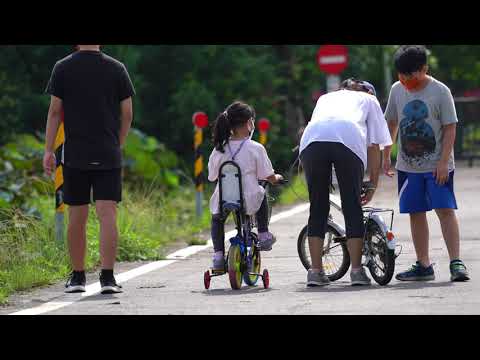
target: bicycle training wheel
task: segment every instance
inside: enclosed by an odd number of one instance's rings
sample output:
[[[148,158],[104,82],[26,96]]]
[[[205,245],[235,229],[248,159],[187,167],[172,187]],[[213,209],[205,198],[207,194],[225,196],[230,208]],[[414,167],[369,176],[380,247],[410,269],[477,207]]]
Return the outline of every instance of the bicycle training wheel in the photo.
[[[241,288],[242,282],[242,257],[241,250],[239,245],[232,245],[229,250],[228,257],[228,271],[230,283],[232,289],[237,290]]]
[[[347,246],[345,241],[339,241],[335,242],[334,239],[340,237],[340,234],[330,225],[328,224],[324,242],[323,267],[325,273],[331,281],[335,281],[343,277],[350,267],[350,258]],[[297,243],[297,249],[301,261],[306,270],[311,269],[311,261],[307,234],[308,226],[305,226],[299,235]]]
[[[391,280],[393,276],[395,268],[395,251],[388,248],[386,235],[385,235],[376,222],[370,220],[367,224],[367,232],[365,241],[366,241],[370,250],[372,258],[368,265],[369,270],[372,276],[377,283],[382,286],[387,285]]]

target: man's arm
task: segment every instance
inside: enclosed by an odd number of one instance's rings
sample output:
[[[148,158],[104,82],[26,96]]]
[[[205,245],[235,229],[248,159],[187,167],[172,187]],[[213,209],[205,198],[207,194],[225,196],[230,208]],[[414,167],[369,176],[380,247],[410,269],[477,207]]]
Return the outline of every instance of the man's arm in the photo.
[[[120,146],[123,147],[124,145],[133,120],[133,107],[132,98],[130,97],[120,102],[120,118],[121,122],[120,137]]]
[[[370,181],[374,187],[377,187],[378,183],[379,176],[381,164],[381,153],[380,148],[378,144],[373,144],[367,148],[367,154],[368,170],[370,177]]]
[[[62,112],[63,104],[61,99],[57,97],[52,95],[49,109],[47,118],[46,131],[45,152],[43,162],[43,166],[45,171],[48,176],[51,176],[55,168],[55,159],[54,150],[55,141],[58,130],[61,120],[61,116]]]
[[[437,184],[441,185],[445,184],[448,180],[448,166],[450,155],[453,150],[455,141],[456,133],[456,123],[445,125],[444,124],[443,129],[443,134],[442,151],[440,160],[434,173],[436,180]]]
[[[373,144],[367,148],[367,158],[368,170],[370,178],[370,182],[374,189],[369,189],[366,194],[361,200],[362,205],[366,205],[372,199],[376,189],[378,185],[379,176],[381,164],[381,155],[380,146],[377,144]]]

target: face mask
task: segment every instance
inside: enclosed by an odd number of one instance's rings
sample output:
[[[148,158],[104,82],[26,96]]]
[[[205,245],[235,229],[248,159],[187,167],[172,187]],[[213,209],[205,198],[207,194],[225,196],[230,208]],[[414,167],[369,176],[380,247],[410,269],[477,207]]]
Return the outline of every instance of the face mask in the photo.
[[[402,85],[408,90],[413,90],[417,88],[418,88],[421,83],[421,82],[417,77],[413,77],[410,79],[406,80],[402,80],[399,75],[399,80]]]

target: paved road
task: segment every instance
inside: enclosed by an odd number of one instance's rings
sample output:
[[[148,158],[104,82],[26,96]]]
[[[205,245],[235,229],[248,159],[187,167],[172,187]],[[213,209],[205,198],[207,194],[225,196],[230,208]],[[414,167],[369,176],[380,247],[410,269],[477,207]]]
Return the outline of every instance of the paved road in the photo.
[[[480,185],[480,169],[459,168],[456,172],[456,188],[458,201],[461,208],[458,212],[461,229],[461,244],[463,257],[474,279],[467,283],[453,283],[449,282],[448,257],[437,219],[433,213],[429,215],[431,239],[430,247],[437,277],[435,281],[424,283],[403,283],[393,280],[388,286],[350,287],[348,274],[342,279],[325,288],[306,289],[306,273],[297,257],[296,246],[297,237],[308,216],[307,212],[300,213],[271,225],[273,232],[277,234],[278,241],[271,253],[264,253],[263,266],[269,268],[271,279],[271,289],[264,289],[259,281],[259,286],[235,291],[231,290],[227,276],[213,278],[210,291],[206,291],[203,286],[203,272],[210,265],[211,249],[200,252],[190,257],[123,283],[125,293],[116,295],[93,295],[46,314],[276,314],[480,314],[480,198],[478,190]],[[397,260],[397,270],[403,270],[415,261],[414,249],[410,240],[408,216],[398,214],[395,181],[383,177],[372,206],[391,207],[396,210],[394,230],[403,249],[402,255]],[[2,314],[11,313],[27,307],[37,306],[49,301],[76,301],[80,296],[76,294],[62,294],[63,283],[24,295],[13,297],[13,305],[0,310]],[[136,264],[123,264],[123,268],[136,266]],[[96,275],[92,275],[91,282],[97,281]]]

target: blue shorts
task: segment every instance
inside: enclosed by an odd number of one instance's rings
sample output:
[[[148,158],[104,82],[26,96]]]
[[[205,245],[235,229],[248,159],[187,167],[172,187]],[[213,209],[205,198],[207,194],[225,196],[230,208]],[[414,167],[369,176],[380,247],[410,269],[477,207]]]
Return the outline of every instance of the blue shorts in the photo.
[[[453,209],[457,209],[457,205],[454,190],[454,171],[450,171],[448,182],[441,186],[436,184],[433,172],[423,173],[413,173],[398,171],[398,181],[399,203],[400,213],[414,213],[431,211],[433,209],[442,209],[446,208]]]

